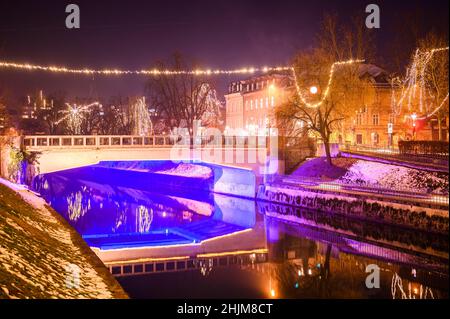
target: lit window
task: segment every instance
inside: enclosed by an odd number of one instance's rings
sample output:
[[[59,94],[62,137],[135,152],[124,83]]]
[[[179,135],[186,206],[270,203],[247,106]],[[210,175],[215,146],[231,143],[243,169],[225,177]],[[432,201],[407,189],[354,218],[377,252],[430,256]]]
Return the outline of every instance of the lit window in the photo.
[[[269,100],[267,96],[266,99],[266,103],[265,101],[266,107],[267,108],[268,108],[269,102]]]
[[[362,134],[357,134],[356,137],[356,144],[363,144],[363,138]]]
[[[260,102],[260,107],[263,108],[263,100],[261,97]]]
[[[362,119],[363,121],[362,114],[363,113],[357,113],[356,120],[356,124],[358,125],[362,125]]]
[[[254,109],[253,108],[253,100],[251,100],[250,103],[250,110]]]
[[[271,96],[271,105],[273,108],[275,104],[274,100],[274,96]]]
[[[373,114],[372,117],[372,124],[375,125],[379,125],[379,115],[377,114]]]

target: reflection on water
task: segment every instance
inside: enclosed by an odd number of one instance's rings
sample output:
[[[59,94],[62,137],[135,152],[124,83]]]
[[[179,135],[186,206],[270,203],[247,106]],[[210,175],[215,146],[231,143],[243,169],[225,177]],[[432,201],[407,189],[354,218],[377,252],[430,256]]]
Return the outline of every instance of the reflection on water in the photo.
[[[337,215],[273,204],[189,190],[171,191],[143,183],[135,186],[118,183],[115,169],[97,171],[92,166],[44,175],[36,179],[34,186],[51,205],[72,224],[108,267],[131,296],[141,298],[242,298],[448,298],[448,237],[419,232],[383,225],[371,224]],[[380,270],[380,289],[366,288],[366,266],[376,264]]]

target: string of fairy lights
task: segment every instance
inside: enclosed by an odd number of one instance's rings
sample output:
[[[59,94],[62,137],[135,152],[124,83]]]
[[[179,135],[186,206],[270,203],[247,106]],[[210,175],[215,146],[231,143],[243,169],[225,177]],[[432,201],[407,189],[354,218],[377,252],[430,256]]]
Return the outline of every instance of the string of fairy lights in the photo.
[[[392,111],[395,116],[401,115],[404,107],[406,107],[408,112],[413,114],[409,115],[414,121],[427,119],[435,114],[447,103],[449,94],[448,92],[441,102],[436,101],[434,94],[426,84],[427,71],[430,63],[436,53],[441,53],[449,50],[449,47],[441,47],[428,50],[423,50],[417,49],[413,57],[412,62],[408,69],[404,78],[393,78],[391,84],[392,88],[391,107]],[[423,114],[422,116],[418,116],[416,112]],[[400,93],[398,98],[396,93]]]
[[[341,66],[349,65],[357,63],[363,63],[365,60],[357,60],[349,59],[351,60],[334,62],[330,68],[328,82],[323,94],[322,95],[320,100],[316,102],[311,103],[307,101],[307,99],[303,93],[303,91],[300,87],[298,83],[299,82],[294,68],[291,68],[294,78],[295,85],[296,91],[299,97],[303,104],[310,108],[316,108],[321,106],[327,98],[330,92],[330,90],[334,76],[334,74],[336,67]]]
[[[41,71],[54,73],[110,76],[131,75],[155,76],[162,75],[172,76],[183,75],[207,76],[218,75],[242,75],[253,74],[259,72],[266,73],[274,71],[291,71],[294,79],[296,92],[302,103],[306,106],[312,108],[318,108],[325,102],[330,92],[335,72],[338,67],[351,65],[364,62],[364,60],[352,59],[344,61],[338,61],[333,63],[330,68],[328,82],[318,101],[310,102],[304,90],[300,87],[298,77],[294,67],[290,66],[266,67],[255,68],[251,67],[236,69],[204,69],[182,70],[159,69],[137,70],[109,69],[71,68],[64,66],[47,66],[24,63],[17,63],[5,61],[0,61],[0,68],[7,69],[31,71]],[[392,89],[391,106],[393,114],[397,116],[401,114],[403,106],[406,103],[409,112],[413,111],[413,102],[418,96],[419,102],[418,111],[424,115],[419,117],[414,113],[414,119],[425,119],[433,115],[437,112],[445,105],[448,100],[448,92],[444,99],[432,111],[424,102],[432,96],[425,83],[425,74],[429,63],[436,53],[441,52],[448,51],[449,47],[433,48],[427,51],[416,50],[412,63],[403,79],[397,78],[393,79],[391,85]],[[67,116],[75,115],[79,111],[84,112],[93,105],[88,105],[79,107],[69,108]],[[398,91],[401,93],[399,98],[395,95]]]
[[[180,70],[159,69],[145,70],[132,70],[110,69],[93,69],[85,68],[79,69],[57,66],[46,66],[23,63],[16,63],[4,61],[0,61],[0,68],[24,70],[29,71],[42,71],[56,73],[81,74],[86,75],[102,75],[106,76],[115,75],[145,75],[149,76],[166,75],[237,75],[252,74],[260,72],[265,73],[276,71],[288,71],[292,72],[295,82],[296,90],[302,102],[308,107],[315,108],[323,104],[329,94],[333,79],[336,67],[346,65],[365,62],[362,60],[355,60],[351,59],[346,61],[339,61],[332,64],[330,68],[328,83],[320,100],[313,103],[308,102],[302,90],[298,84],[298,79],[294,67],[283,66],[273,67],[262,67],[258,68],[252,67],[228,70],[226,69],[218,69],[214,70],[210,69]]]
[[[77,69],[60,66],[46,66],[24,63],[17,63],[4,61],[0,61],[0,68],[25,70],[30,71],[42,71],[56,73],[81,74],[88,75],[153,75],[153,76],[160,75],[224,75],[247,74],[251,74],[259,72],[267,73],[273,71],[287,71],[293,69],[290,67],[266,67],[256,68],[252,67],[229,70],[223,69],[205,69],[183,70],[156,69],[144,70],[146,69],[138,70],[104,69],[91,69],[87,68]]]

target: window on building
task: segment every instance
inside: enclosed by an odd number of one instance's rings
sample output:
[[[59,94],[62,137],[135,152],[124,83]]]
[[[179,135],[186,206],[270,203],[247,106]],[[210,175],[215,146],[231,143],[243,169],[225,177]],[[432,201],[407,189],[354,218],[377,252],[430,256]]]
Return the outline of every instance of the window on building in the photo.
[[[379,137],[378,133],[375,132],[371,134],[372,139],[372,143],[375,147],[376,146],[379,144]]]
[[[394,125],[395,121],[395,117],[394,114],[390,114],[389,117],[389,123],[393,123]]]
[[[363,121],[363,114],[358,112],[356,116],[356,125],[362,125]]]
[[[253,100],[251,100],[250,103],[250,110],[254,109],[253,108]]]
[[[379,115],[377,114],[373,114],[372,117],[372,124],[375,125],[379,125]]]
[[[275,101],[274,100],[274,96],[271,96],[271,107],[274,107]]]
[[[356,134],[356,144],[363,144],[363,139],[362,134]]]
[[[260,102],[260,107],[262,110],[263,106],[263,100],[261,97]]]
[[[268,108],[269,102],[268,96],[267,98],[266,96],[265,104],[266,108]]]

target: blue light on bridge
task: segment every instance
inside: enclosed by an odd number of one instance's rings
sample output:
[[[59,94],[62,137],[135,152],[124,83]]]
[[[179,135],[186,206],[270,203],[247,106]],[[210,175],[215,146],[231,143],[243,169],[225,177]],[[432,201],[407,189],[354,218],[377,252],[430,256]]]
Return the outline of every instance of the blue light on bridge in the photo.
[[[151,162],[102,162],[96,165],[40,175],[35,178],[33,186],[83,237],[90,246],[106,250],[120,248],[180,245],[200,243],[205,240],[250,229],[255,225],[255,206],[254,201],[211,193],[217,176],[213,174],[208,175],[208,170],[191,167],[202,174],[196,176],[185,170],[177,170],[176,164],[159,161]]]

